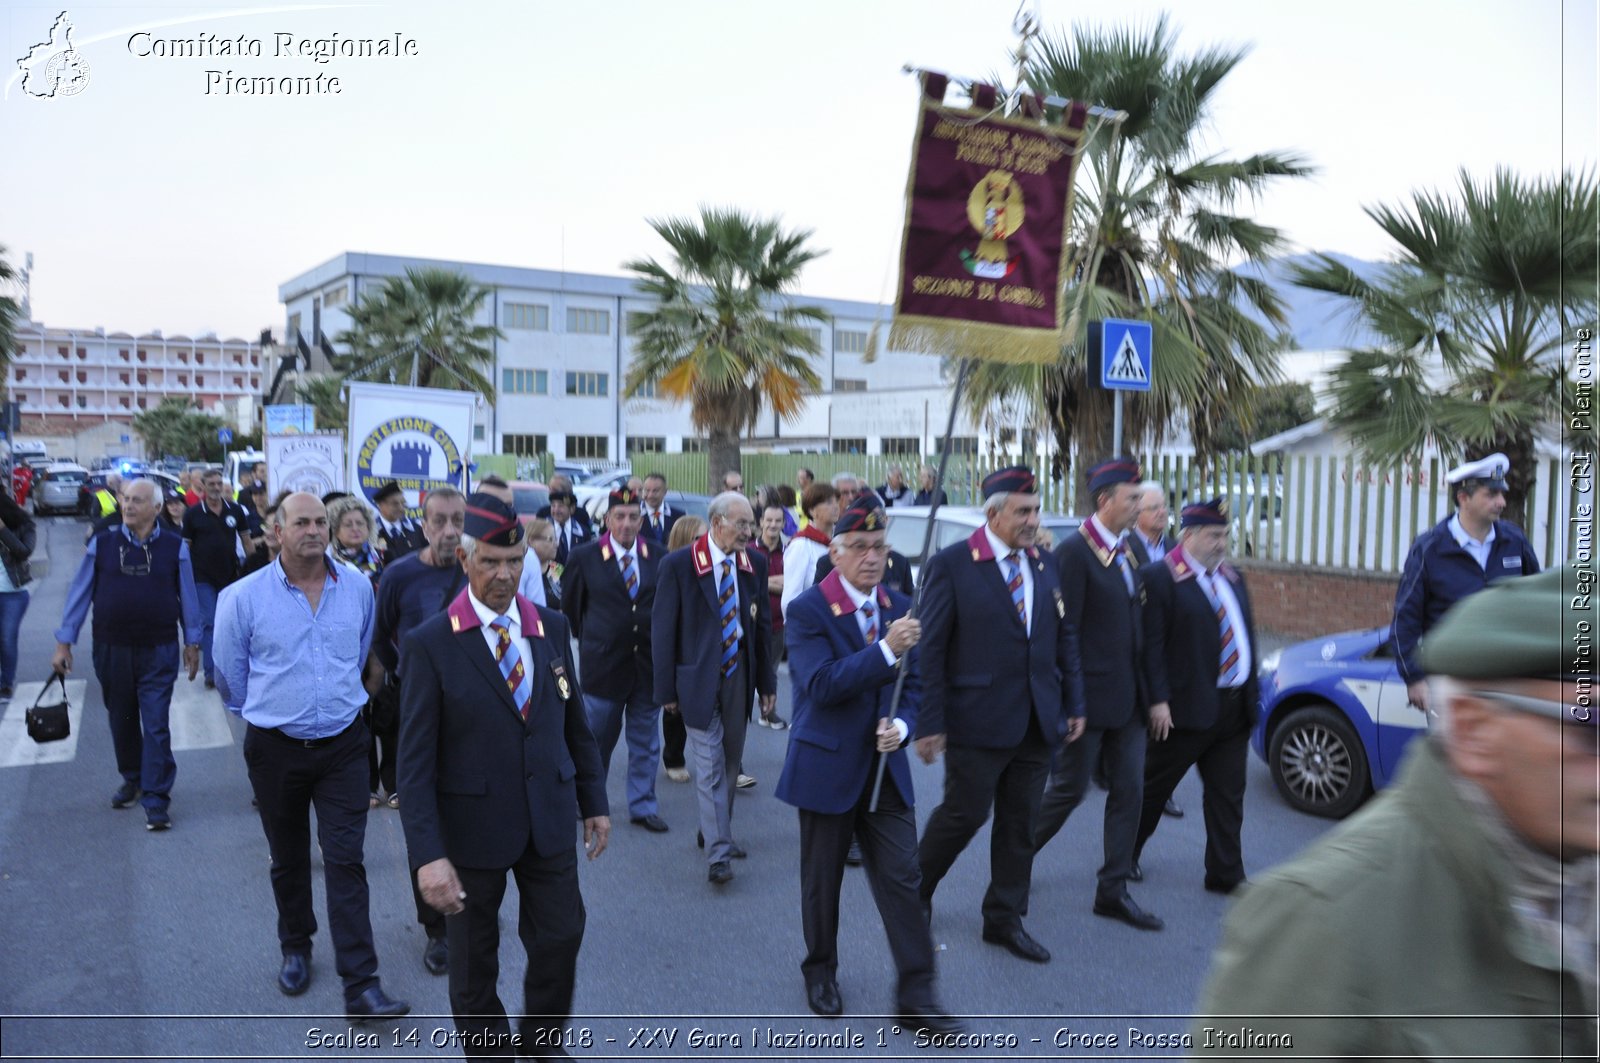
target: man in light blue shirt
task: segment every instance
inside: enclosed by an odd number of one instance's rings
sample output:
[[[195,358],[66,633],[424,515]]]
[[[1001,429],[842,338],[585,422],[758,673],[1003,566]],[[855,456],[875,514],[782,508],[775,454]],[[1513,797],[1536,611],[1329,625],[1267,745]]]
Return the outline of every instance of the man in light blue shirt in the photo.
[[[368,806],[368,729],[360,713],[368,697],[361,678],[373,631],[375,607],[370,581],[353,568],[326,556],[329,534],[325,507],[315,496],[297,492],[284,500],[272,517],[282,549],[277,562],[227,587],[219,597],[213,639],[216,684],[227,708],[247,721],[244,755],[273,860],[272,875],[283,961],[278,988],[287,995],[297,995],[309,987],[311,939],[317,928],[312,905],[309,811],[315,805],[336,968],[344,984],[346,1016],[354,1020],[407,1014],[410,1004],[387,997],[379,982],[369,914],[363,850]]]

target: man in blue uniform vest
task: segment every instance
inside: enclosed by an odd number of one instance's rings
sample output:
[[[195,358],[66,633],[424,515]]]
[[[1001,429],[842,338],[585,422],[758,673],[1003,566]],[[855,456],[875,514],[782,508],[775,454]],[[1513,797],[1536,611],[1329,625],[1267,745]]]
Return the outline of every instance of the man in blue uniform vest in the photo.
[[[1498,519],[1505,508],[1505,477],[1510,460],[1498,453],[1456,467],[1446,475],[1457,512],[1418,537],[1410,550],[1396,595],[1392,636],[1397,661],[1411,704],[1424,711],[1428,709],[1426,673],[1418,659],[1419,646],[1426,634],[1453,604],[1501,579],[1536,574],[1540,565],[1525,537],[1514,524]]]

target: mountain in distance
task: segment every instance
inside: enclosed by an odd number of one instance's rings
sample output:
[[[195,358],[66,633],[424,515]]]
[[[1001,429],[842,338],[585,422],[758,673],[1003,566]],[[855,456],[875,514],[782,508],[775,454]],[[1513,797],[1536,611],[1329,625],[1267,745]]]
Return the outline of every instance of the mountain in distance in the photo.
[[[1276,259],[1265,265],[1246,264],[1236,269],[1241,275],[1264,280],[1272,286],[1283,301],[1288,319],[1287,329],[1294,338],[1292,349],[1305,350],[1353,349],[1372,344],[1375,339],[1372,333],[1357,321],[1349,300],[1299,287],[1290,279],[1293,266],[1315,267],[1317,253],[1305,253]],[[1385,264],[1330,252],[1323,252],[1330,258],[1348,267],[1364,280],[1375,281],[1385,268]]]

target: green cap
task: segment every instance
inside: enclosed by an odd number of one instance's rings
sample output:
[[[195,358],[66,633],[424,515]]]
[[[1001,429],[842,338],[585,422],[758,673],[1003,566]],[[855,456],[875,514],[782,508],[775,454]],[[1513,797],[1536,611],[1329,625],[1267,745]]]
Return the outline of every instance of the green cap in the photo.
[[[1599,596],[1591,569],[1583,572],[1570,565],[1531,576],[1504,580],[1455,604],[1423,639],[1418,660],[1428,673],[1464,679],[1513,678],[1571,678],[1596,676],[1597,654],[1596,636],[1600,629]]]

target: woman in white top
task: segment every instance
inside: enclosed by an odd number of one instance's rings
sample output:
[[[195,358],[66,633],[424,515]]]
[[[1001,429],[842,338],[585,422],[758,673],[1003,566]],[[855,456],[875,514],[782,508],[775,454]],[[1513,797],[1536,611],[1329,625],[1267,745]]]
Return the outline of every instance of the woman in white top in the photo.
[[[784,585],[781,604],[785,617],[790,603],[813,584],[818,561],[827,554],[833,528],[839,516],[838,492],[830,483],[815,482],[807,487],[802,498],[802,510],[810,522],[795,534],[783,552]]]

